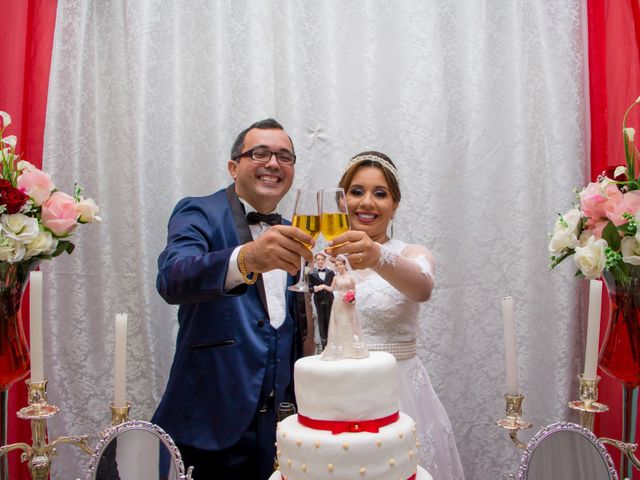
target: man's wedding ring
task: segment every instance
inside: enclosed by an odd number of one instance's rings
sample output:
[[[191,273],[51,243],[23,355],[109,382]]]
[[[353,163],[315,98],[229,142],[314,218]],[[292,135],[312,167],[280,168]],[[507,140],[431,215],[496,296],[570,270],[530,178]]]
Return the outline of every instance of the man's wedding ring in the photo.
[[[359,252],[359,253],[358,261],[355,263],[359,265],[362,261],[363,259],[363,252]]]

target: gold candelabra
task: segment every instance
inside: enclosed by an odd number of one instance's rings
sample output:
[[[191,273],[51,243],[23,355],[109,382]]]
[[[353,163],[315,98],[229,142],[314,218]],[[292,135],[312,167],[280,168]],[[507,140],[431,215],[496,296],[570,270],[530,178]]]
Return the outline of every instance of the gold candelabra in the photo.
[[[58,407],[47,403],[46,385],[48,380],[33,383],[27,380],[28,394],[28,405],[17,412],[18,418],[31,421],[32,439],[32,446],[22,442],[0,447],[0,457],[14,450],[22,450],[21,461],[26,462],[33,480],[48,480],[51,464],[51,458],[57,454],[56,447],[60,444],[66,443],[74,445],[86,453],[91,454],[96,453],[87,445],[88,435],[59,437],[47,443],[46,439],[47,431],[47,419],[59,412]]]
[[[506,402],[506,417],[496,422],[498,426],[507,430],[512,441],[518,448],[526,449],[527,445],[518,439],[518,432],[524,429],[528,429],[532,427],[532,423],[522,420],[522,403],[524,399],[524,395],[520,394],[513,395],[511,394],[506,394],[504,395]]]
[[[580,423],[583,427],[593,431],[594,425],[595,414],[605,412],[610,409],[607,405],[597,402],[598,396],[598,383],[601,378],[597,375],[595,379],[585,379],[581,373],[578,377],[580,382],[579,393],[579,400],[569,402],[569,407],[580,412]]]
[[[607,405],[597,402],[598,396],[598,385],[600,377],[596,375],[596,379],[586,379],[579,375],[580,385],[580,400],[569,402],[569,407],[580,412],[580,422],[583,427],[593,431],[595,414],[605,412],[610,409]],[[598,438],[602,443],[611,445],[619,450],[626,456],[636,469],[640,469],[640,459],[636,456],[637,444],[627,443],[615,439],[604,437]]]
[[[129,420],[129,414],[131,406],[131,403],[127,401],[125,406],[120,406],[116,407],[112,402],[110,405],[112,416],[112,426],[116,426],[125,422]]]

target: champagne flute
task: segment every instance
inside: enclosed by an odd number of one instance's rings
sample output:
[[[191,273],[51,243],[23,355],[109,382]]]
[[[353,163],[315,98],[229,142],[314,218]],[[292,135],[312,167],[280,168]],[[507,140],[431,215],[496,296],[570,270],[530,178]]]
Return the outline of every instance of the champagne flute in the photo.
[[[343,188],[333,188],[329,189],[325,189],[321,191],[320,206],[320,230],[322,234],[327,241],[331,241],[343,233],[349,230],[350,226],[348,213],[345,193]]]
[[[319,235],[320,229],[319,207],[318,200],[318,192],[304,189],[297,189],[292,224],[310,235],[315,239]],[[309,292],[309,287],[304,279],[305,259],[301,257],[300,277],[297,283],[288,287],[289,290],[299,292]],[[307,248],[311,248],[310,244],[303,243]]]

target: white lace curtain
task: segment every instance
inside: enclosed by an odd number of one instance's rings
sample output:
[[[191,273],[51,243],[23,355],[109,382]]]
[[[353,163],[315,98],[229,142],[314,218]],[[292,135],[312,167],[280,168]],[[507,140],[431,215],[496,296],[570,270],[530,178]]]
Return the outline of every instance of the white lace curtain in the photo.
[[[192,2],[59,0],[46,124],[44,166],[63,190],[78,181],[100,205],[103,224],[79,229],[76,252],[45,264],[46,366],[51,402],[63,410],[50,421],[52,435],[96,433],[109,424],[113,381],[114,317],[117,312],[129,313],[128,360],[128,394],[134,418],[149,419],[163,391],[171,362],[177,325],[175,308],[165,304],[155,290],[156,260],[165,243],[167,220],[176,201],[186,195],[204,195],[230,183],[225,164],[234,136],[252,121],[273,115],[292,136],[299,158],[294,186],[321,188],[335,185],[348,157],[371,148],[386,152],[399,165],[403,199],[394,223],[394,237],[428,246],[437,259],[437,288],[425,311],[419,353],[450,416],[468,479],[493,480],[515,471],[520,454],[493,422],[504,415],[504,368],[500,300],[507,293],[515,298],[521,391],[526,394],[525,415],[538,426],[569,417],[565,402],[576,396],[575,377],[581,367],[583,336],[581,285],[569,265],[548,272],[547,236],[556,213],[570,207],[573,188],[584,183],[586,148],[584,22],[581,0],[403,1],[201,0]],[[54,464],[54,479],[81,477],[87,459],[63,446]],[[280,206],[284,214],[291,210],[291,195]]]

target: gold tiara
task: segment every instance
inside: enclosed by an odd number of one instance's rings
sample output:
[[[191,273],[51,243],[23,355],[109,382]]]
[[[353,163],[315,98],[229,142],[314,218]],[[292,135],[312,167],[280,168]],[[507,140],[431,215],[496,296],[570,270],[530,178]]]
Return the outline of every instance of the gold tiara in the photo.
[[[353,166],[362,162],[369,161],[380,164],[383,168],[392,174],[399,184],[399,176],[397,168],[395,166],[385,159],[371,154],[363,154],[355,157],[350,160],[345,169],[342,176]]]

